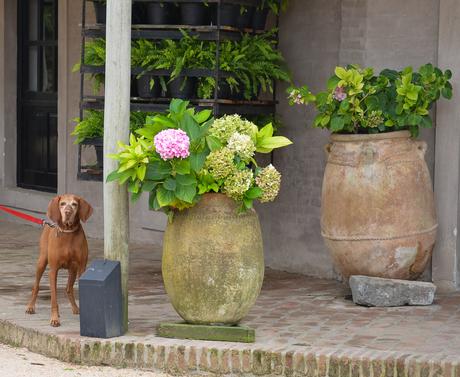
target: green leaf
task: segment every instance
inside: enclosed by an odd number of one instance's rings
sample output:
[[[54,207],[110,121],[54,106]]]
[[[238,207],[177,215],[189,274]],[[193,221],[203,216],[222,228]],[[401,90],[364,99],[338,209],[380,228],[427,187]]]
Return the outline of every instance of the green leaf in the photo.
[[[432,121],[430,117],[429,116],[425,116],[423,117],[422,117],[420,125],[425,128],[431,128],[432,126]]]
[[[174,168],[177,174],[186,174],[190,173],[190,161],[186,159],[181,159],[179,160],[175,160],[174,163]]]
[[[154,210],[158,210],[161,208],[158,202],[157,197],[157,192],[151,192],[149,196],[149,208]]]
[[[145,177],[146,173],[146,165],[143,165],[143,164],[139,166],[137,170],[137,178],[141,181],[143,181]]]
[[[163,186],[165,189],[171,191],[175,191],[176,189],[176,180],[172,178],[167,178],[164,183]]]
[[[180,128],[184,130],[190,138],[191,141],[195,141],[201,137],[201,131],[200,127],[196,121],[190,113],[186,112],[185,112],[180,122]]]
[[[213,136],[207,136],[206,138],[206,142],[211,152],[222,148],[223,146],[219,139]]]
[[[139,191],[139,182],[137,181],[132,181],[128,183],[128,191],[132,193],[138,193]]]
[[[334,75],[335,76],[330,77],[328,81],[327,82],[327,89],[330,90],[330,91],[335,89],[336,88],[338,84],[341,80],[340,78]]]
[[[164,207],[169,205],[174,201],[175,197],[174,191],[170,191],[166,189],[162,186],[160,186],[157,191],[157,195],[156,195],[158,203],[160,207]]]
[[[446,87],[442,89],[441,93],[443,97],[447,99],[451,99],[452,97],[452,89]]]
[[[347,78],[347,72],[343,67],[339,67],[339,66],[335,68],[335,74],[338,78],[343,80]]]
[[[194,115],[194,119],[195,119],[197,123],[201,124],[208,120],[212,113],[212,110],[206,109],[205,109]]]
[[[185,186],[190,185],[194,185],[198,182],[193,174],[188,174],[186,175],[177,175],[176,178],[177,184],[180,185]]]
[[[335,116],[336,117],[332,117],[331,122],[331,127],[330,125],[331,132],[341,132],[339,131],[343,130],[344,126],[345,123],[343,118]]]
[[[245,208],[247,209],[251,209],[253,206],[253,200],[245,197],[244,199],[243,197],[243,203]]]
[[[410,114],[409,116],[408,114],[407,121],[406,119],[408,125],[413,126],[417,126],[422,122],[422,118],[420,115],[414,114]]]
[[[154,189],[158,184],[158,182],[150,181],[144,181],[142,185],[142,191],[146,192],[150,192],[154,190]]]
[[[206,151],[202,151],[202,152],[195,153],[191,153],[190,156],[190,165],[192,170],[196,172],[199,172],[203,167],[208,153]]]
[[[167,177],[171,174],[172,170],[170,163],[163,161],[155,161],[150,163],[147,167],[146,175],[146,179],[156,181],[165,179]]]
[[[119,179],[122,174],[121,172],[118,172],[118,170],[114,170],[116,171],[112,171],[108,176],[107,175],[106,182],[111,182]]]
[[[259,149],[275,149],[287,146],[288,145],[292,144],[292,142],[287,138],[283,136],[275,136],[273,137],[265,138],[258,143],[256,147],[257,147],[256,151],[259,151]]]
[[[190,184],[192,185],[177,185],[175,194],[177,198],[188,203],[193,203],[193,201],[196,195],[196,185]]]
[[[272,124],[273,123],[269,123],[266,125],[258,131],[257,135],[257,139],[261,139],[274,136],[273,135],[274,130]]]
[[[135,202],[141,197],[142,193],[141,191],[140,191],[136,193],[132,193],[131,196],[131,201],[134,202]]]
[[[175,113],[180,114],[184,112],[187,107],[189,103],[189,101],[185,101],[181,99],[173,99],[170,104],[170,111]]]
[[[245,193],[245,197],[249,198],[250,199],[256,199],[262,196],[263,195],[263,191],[261,188],[257,187],[252,187]]]

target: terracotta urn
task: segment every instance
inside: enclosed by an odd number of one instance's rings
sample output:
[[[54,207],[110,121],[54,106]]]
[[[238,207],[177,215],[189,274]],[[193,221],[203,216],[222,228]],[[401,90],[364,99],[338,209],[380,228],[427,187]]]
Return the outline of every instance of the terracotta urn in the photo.
[[[196,324],[237,324],[248,312],[255,302],[260,292],[264,274],[264,262],[262,236],[258,217],[254,209],[238,215],[238,204],[223,194],[205,194],[195,207],[175,213],[173,221],[167,225],[163,245],[162,271],[165,288],[173,306],[178,313],[186,322]]]
[[[336,266],[346,279],[351,275],[363,275],[399,279],[416,279],[424,270],[431,256],[436,236],[437,225],[432,185],[429,172],[424,158],[427,146],[425,142],[413,140],[407,130],[387,133],[359,135],[332,135],[331,142],[326,148],[328,158],[323,182],[321,224],[322,234]]]

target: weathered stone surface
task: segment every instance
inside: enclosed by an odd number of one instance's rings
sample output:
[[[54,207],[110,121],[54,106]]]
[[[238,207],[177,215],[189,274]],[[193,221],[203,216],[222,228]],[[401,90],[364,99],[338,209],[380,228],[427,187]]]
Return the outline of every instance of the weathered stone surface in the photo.
[[[322,193],[321,220],[322,234],[336,266],[345,278],[355,275],[377,276],[394,279],[416,279],[423,273],[430,258],[436,237],[437,223],[432,185],[425,160],[426,143],[413,140],[407,130],[386,133],[374,134],[341,135],[333,134],[328,148],[328,162],[325,170]]]
[[[353,300],[357,305],[387,307],[392,306],[415,305],[431,305],[434,299],[436,288],[434,284],[426,282],[379,278],[365,276],[355,275],[350,277],[349,282],[352,292]]]
[[[160,323],[157,330],[160,337],[183,339],[211,340],[218,341],[224,341],[250,343],[255,342],[255,330],[244,326],[222,326],[202,325],[198,325],[182,323]]]

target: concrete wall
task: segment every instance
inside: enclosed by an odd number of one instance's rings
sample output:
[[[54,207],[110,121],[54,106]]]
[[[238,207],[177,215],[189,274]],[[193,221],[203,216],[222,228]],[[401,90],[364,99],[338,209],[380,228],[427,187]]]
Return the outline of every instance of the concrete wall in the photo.
[[[454,92],[453,101],[441,101],[437,107],[436,154],[435,177],[435,194],[439,225],[438,237],[433,260],[433,280],[440,289],[447,290],[458,289],[460,281],[460,246],[458,230],[460,219],[460,202],[459,198],[460,176],[460,81],[460,2],[456,0],[442,0],[440,9],[438,61],[441,66],[451,68],[454,74],[452,81]]]

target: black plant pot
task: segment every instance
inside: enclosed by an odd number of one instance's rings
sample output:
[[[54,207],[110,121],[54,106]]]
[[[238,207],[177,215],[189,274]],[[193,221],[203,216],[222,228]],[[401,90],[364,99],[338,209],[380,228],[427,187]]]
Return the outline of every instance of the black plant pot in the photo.
[[[170,3],[147,3],[147,15],[146,13],[148,23],[154,25],[167,25],[176,23],[176,12],[177,10],[174,4]]]
[[[174,80],[168,84],[168,97],[173,98],[188,99],[196,98],[197,78],[195,77],[190,77],[186,78],[180,77]],[[184,82],[185,79],[185,84]]]
[[[220,24],[221,26],[225,26],[236,27],[240,8],[240,5],[223,3],[222,5],[221,3]]]
[[[137,81],[135,76],[131,76],[130,94],[131,97],[136,97],[138,96],[137,91]]]
[[[161,91],[161,87],[159,81],[159,76],[149,75],[147,74],[142,76],[137,79],[137,92],[140,98],[156,98],[160,97]],[[153,86],[151,86],[151,79],[155,80]]]
[[[94,9],[95,9],[96,23],[103,24],[107,23],[106,22],[106,4],[98,1],[93,1]]]
[[[132,24],[145,24],[146,22],[145,9],[143,4],[136,3],[132,3]]]
[[[218,93],[218,98],[221,99],[231,99],[231,90],[229,84],[224,80],[219,80]]]
[[[254,30],[265,30],[266,23],[268,14],[268,8],[264,8],[260,9],[256,9],[254,13],[253,18],[252,26]]]
[[[255,7],[246,7],[243,11],[243,13],[239,12],[238,15],[236,24],[237,28],[242,29],[252,28],[253,22],[253,18],[255,10]]]
[[[95,146],[94,144],[97,159],[96,166],[97,169],[103,169],[103,160],[104,156],[103,149],[103,145],[97,144]]]
[[[209,12],[209,8],[202,3],[180,3],[181,24],[186,25],[207,25],[210,23]]]

